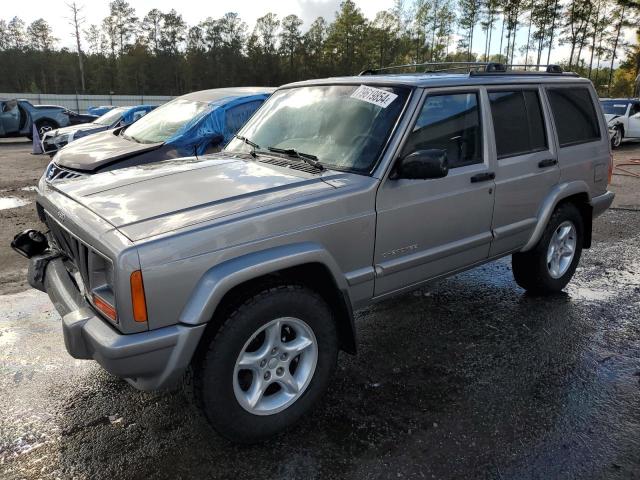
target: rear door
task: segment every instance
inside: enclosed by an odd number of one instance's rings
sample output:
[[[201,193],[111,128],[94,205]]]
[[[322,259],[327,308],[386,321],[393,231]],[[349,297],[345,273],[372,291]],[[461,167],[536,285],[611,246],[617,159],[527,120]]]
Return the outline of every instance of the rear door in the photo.
[[[495,205],[492,226],[494,237],[489,256],[501,255],[522,247],[530,237],[536,224],[538,213],[543,201],[558,182],[560,177],[555,142],[549,140],[554,137],[549,117],[550,113],[545,101],[543,92],[539,86],[500,86],[487,89],[493,126],[493,148],[496,160],[496,180]]]
[[[446,273],[472,265],[487,258],[491,241],[491,219],[493,208],[493,171],[490,163],[484,126],[488,119],[482,98],[486,93],[480,88],[460,88],[451,90],[429,90],[421,108],[419,115],[403,146],[400,158],[418,150],[438,149],[447,152],[450,173],[444,178],[421,180],[387,178],[380,187],[376,198],[377,222],[374,260],[376,273],[375,295],[380,296]]]

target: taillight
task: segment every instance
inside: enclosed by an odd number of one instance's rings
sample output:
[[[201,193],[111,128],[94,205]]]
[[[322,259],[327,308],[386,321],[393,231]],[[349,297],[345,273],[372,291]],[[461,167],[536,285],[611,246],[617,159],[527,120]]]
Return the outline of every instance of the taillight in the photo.
[[[116,308],[106,300],[93,291],[92,296],[93,303],[97,310],[98,310],[108,318],[115,322],[117,317]]]
[[[147,322],[147,315],[146,302],[143,281],[142,272],[138,270],[132,273],[130,277],[131,293],[133,312],[133,317],[136,322]]]
[[[613,153],[610,153],[610,159],[608,171],[608,179],[607,183],[609,186],[612,182],[612,180],[614,165],[614,160]]]

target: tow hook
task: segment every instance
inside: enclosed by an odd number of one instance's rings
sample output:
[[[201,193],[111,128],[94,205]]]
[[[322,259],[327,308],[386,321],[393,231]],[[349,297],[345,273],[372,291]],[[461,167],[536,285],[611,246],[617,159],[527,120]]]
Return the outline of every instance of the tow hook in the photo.
[[[36,255],[42,254],[49,247],[47,239],[45,235],[39,231],[32,229],[28,229],[16,235],[10,245],[12,249],[21,255],[27,258],[30,258]]]

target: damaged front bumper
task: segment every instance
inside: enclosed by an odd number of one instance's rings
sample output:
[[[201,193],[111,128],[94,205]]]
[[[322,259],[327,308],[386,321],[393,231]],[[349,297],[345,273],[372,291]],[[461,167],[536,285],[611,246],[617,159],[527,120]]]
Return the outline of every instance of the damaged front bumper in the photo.
[[[204,330],[205,325],[193,326],[175,325],[145,332],[132,334],[122,334],[100,317],[90,304],[86,301],[63,263],[63,259],[50,253],[35,256],[30,259],[28,279],[31,286],[47,293],[62,318],[62,323],[65,346],[71,356],[78,359],[94,359],[106,370],[112,374],[125,379],[139,390],[152,390],[171,387],[181,378],[189,363]]]

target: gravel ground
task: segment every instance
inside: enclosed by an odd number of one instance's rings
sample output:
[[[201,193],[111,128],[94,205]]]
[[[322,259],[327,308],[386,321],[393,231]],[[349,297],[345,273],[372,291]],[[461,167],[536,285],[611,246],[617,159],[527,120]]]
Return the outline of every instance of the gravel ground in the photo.
[[[84,478],[261,478],[340,478],[621,479],[640,478],[640,237],[640,179],[615,176],[612,188],[617,192],[616,207],[595,221],[593,248],[585,252],[576,275],[564,294],[546,298],[530,297],[514,284],[508,259],[492,263],[358,312],[359,355],[341,355],[336,376],[324,401],[297,428],[261,446],[244,447],[229,444],[211,432],[183,392],[141,393],[103,371],[95,363],[70,359],[63,346],[59,317],[44,294],[24,288],[24,262],[6,247],[14,232],[36,222],[32,204],[0,213],[0,413],[0,479]],[[0,144],[0,163],[8,173],[0,182],[1,195],[32,201],[34,193],[20,189],[34,183],[47,161],[28,155],[26,145]],[[640,146],[628,144],[616,153],[617,162],[640,156]]]
[[[28,228],[40,228],[40,223],[37,217],[33,203],[35,196],[34,187],[50,160],[48,156],[38,155],[30,155],[31,143],[24,139],[0,139],[0,166],[4,174],[0,177],[0,207],[4,206],[2,202],[12,200],[27,203],[19,208],[0,209],[0,295],[24,290],[29,288],[26,279],[27,260],[18,255],[9,248],[9,244],[15,234]]]

